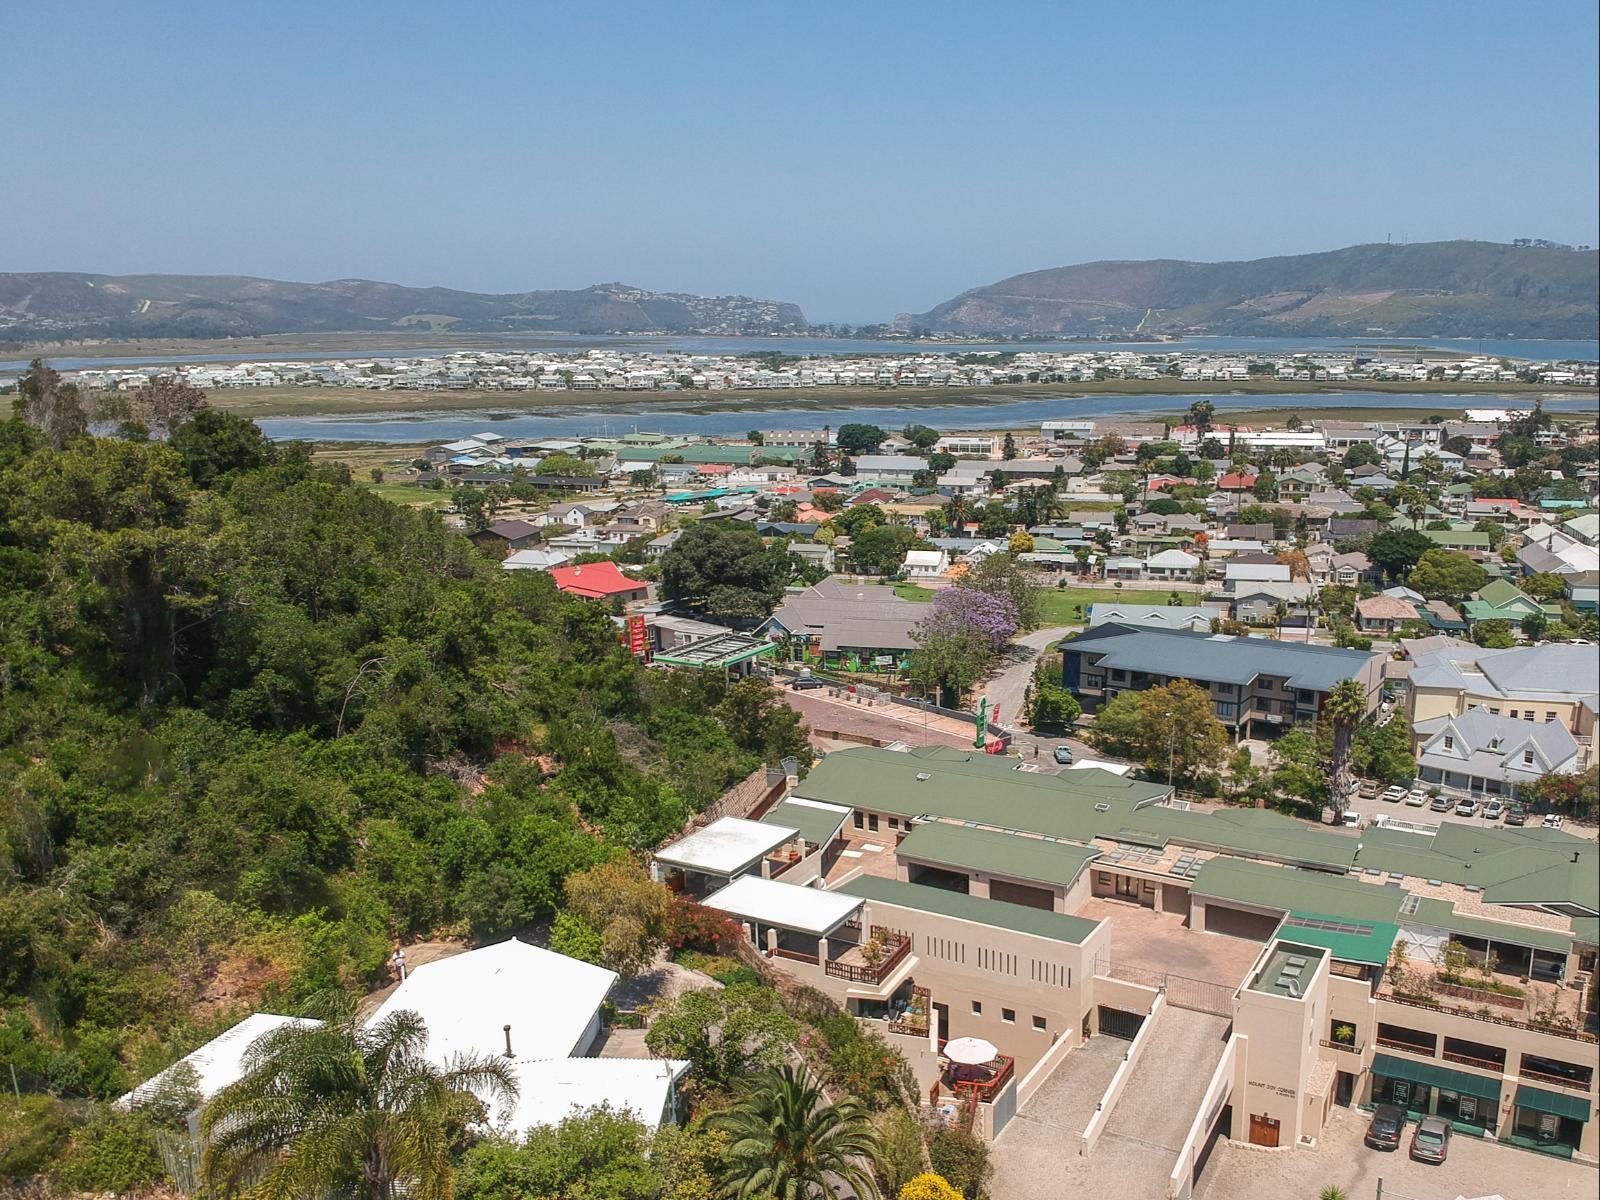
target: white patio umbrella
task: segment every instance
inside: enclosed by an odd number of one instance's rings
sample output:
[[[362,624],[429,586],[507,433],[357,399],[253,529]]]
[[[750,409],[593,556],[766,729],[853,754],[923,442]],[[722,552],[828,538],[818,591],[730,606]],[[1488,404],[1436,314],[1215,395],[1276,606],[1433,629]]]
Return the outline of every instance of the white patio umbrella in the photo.
[[[998,1054],[997,1048],[990,1042],[984,1039],[973,1037],[961,1037],[948,1042],[944,1048],[944,1054],[953,1063],[965,1065],[980,1065],[988,1063],[995,1059]]]

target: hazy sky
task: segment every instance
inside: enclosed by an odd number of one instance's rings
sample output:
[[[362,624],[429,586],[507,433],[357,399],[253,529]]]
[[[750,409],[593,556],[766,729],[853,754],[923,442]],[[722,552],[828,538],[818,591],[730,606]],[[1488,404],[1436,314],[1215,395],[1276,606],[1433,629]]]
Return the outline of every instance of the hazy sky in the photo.
[[[1096,3],[707,3],[326,3],[49,2],[7,4],[8,84],[0,115],[0,270],[238,273],[307,280],[356,276],[499,292],[620,280],[660,290],[744,293],[798,301],[813,320],[883,320],[1020,271],[1100,258],[1248,258],[1370,241],[1534,237],[1597,243],[1597,20],[1594,0],[1510,4]]]

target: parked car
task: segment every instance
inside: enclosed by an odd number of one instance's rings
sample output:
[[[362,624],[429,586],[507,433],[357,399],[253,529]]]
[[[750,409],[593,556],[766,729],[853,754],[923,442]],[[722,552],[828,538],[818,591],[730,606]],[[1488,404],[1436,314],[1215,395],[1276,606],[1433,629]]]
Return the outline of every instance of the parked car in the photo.
[[[1365,1144],[1371,1148],[1390,1151],[1398,1149],[1401,1143],[1405,1122],[1405,1113],[1400,1107],[1393,1105],[1381,1105],[1375,1111],[1370,1121],[1364,1138]]]
[[[1515,826],[1521,826],[1526,824],[1527,816],[1526,810],[1520,803],[1512,802],[1507,809],[1504,820],[1506,825]]]
[[[1412,807],[1423,807],[1427,802],[1427,793],[1421,789],[1414,789],[1407,794],[1405,800],[1406,805]]]
[[[1071,765],[1074,760],[1074,754],[1070,747],[1063,745],[1055,747],[1053,754],[1054,760],[1058,765]]]
[[[796,691],[817,689],[828,686],[825,681],[814,677],[807,676],[798,678],[792,682],[791,688]]]
[[[1485,804],[1482,815],[1486,820],[1491,821],[1499,820],[1505,813],[1506,809],[1505,803],[1497,798],[1488,800]]]
[[[1432,797],[1429,805],[1430,811],[1443,813],[1450,811],[1453,806],[1451,800],[1442,794],[1437,796]]]
[[[1542,826],[1546,828],[1557,829],[1563,828],[1564,820],[1563,815],[1551,813],[1544,816],[1542,820]]]
[[[1455,806],[1456,816],[1471,817],[1477,814],[1478,804],[1476,799],[1468,797],[1460,800]]]
[[[1381,783],[1376,780],[1362,780],[1357,787],[1357,792],[1360,797],[1368,799],[1376,798],[1381,790]]]
[[[1452,1132],[1452,1125],[1444,1119],[1436,1116],[1429,1116],[1420,1120],[1413,1134],[1410,1146],[1410,1156],[1413,1160],[1441,1165],[1446,1161]]]
[[[1381,798],[1384,802],[1397,803],[1406,798],[1407,790],[1403,787],[1396,785],[1388,788],[1383,792]]]

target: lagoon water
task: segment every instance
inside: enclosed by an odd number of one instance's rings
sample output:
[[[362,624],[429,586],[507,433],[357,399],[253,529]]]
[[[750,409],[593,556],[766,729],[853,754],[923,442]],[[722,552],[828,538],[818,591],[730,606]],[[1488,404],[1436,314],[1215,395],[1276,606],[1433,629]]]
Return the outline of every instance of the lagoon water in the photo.
[[[741,436],[751,429],[812,428],[858,421],[895,429],[911,422],[948,430],[1036,427],[1042,419],[1181,412],[1198,399],[1209,399],[1220,414],[1231,410],[1351,408],[1434,408],[1445,414],[1458,414],[1465,408],[1531,407],[1531,396],[1372,393],[1209,394],[1109,394],[1013,399],[998,387],[994,399],[945,404],[906,403],[898,405],[876,399],[863,403],[807,401],[803,390],[774,393],[774,401],[756,401],[748,407],[733,407],[701,393],[670,399],[604,405],[566,404],[455,412],[390,413],[365,417],[349,416],[262,418],[256,422],[270,439],[410,443],[450,441],[486,429],[505,437],[617,436],[639,431],[710,436]],[[1544,397],[1544,407],[1553,412],[1596,412],[1596,398],[1563,394]]]
[[[576,352],[592,348],[649,349],[697,354],[729,355],[771,353],[801,356],[830,355],[903,354],[916,351],[939,352],[1121,350],[1282,353],[1393,349],[1436,349],[1539,361],[1600,360],[1600,340],[1436,339],[1305,337],[1197,337],[1171,342],[1095,342],[1046,340],[1024,343],[926,343],[814,337],[712,337],[681,335],[486,335],[455,347],[414,347],[380,350],[257,351],[251,354],[226,350],[228,342],[219,340],[216,354],[50,358],[52,367],[64,371],[107,367],[218,363],[426,357],[472,348],[502,351],[537,350]],[[24,360],[0,361],[0,371],[22,371],[29,365]]]

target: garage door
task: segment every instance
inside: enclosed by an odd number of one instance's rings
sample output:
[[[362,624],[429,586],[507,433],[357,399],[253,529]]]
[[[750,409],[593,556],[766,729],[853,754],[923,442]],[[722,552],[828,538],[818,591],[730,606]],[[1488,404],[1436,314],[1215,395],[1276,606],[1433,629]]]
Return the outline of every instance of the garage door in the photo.
[[[1205,931],[1223,934],[1264,943],[1273,933],[1279,924],[1280,918],[1233,908],[1208,901],[1205,907]]]
[[[1104,1035],[1131,1041],[1136,1037],[1145,1019],[1143,1015],[1139,1013],[1103,1006],[1098,1006],[1099,1032]]]
[[[991,879],[989,890],[992,899],[1049,911],[1053,910],[1054,904],[1053,894],[1045,889]]]

